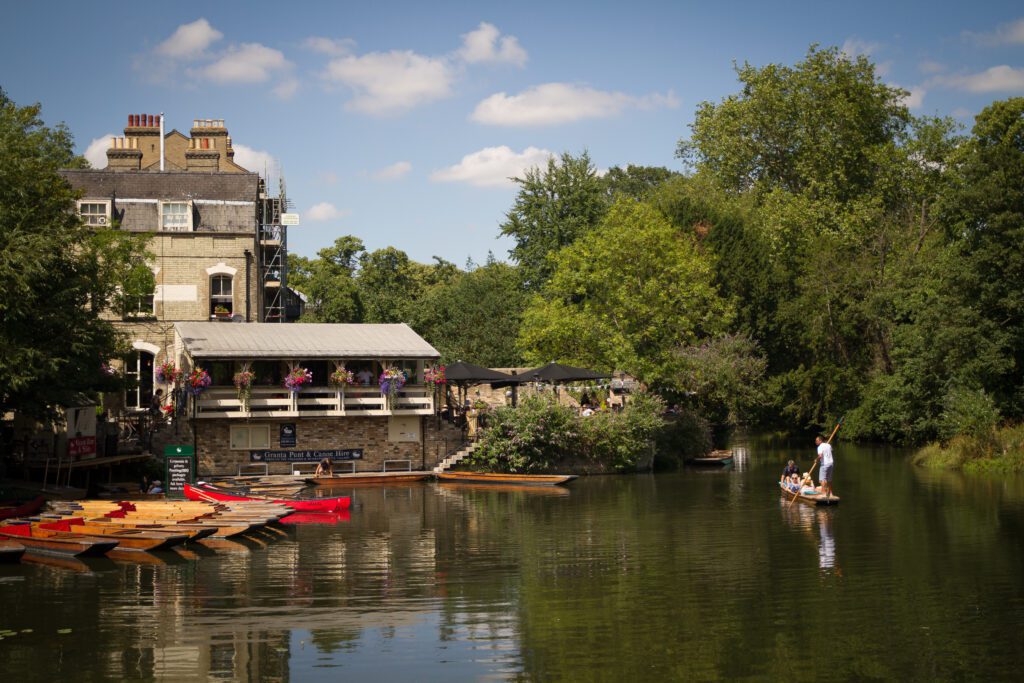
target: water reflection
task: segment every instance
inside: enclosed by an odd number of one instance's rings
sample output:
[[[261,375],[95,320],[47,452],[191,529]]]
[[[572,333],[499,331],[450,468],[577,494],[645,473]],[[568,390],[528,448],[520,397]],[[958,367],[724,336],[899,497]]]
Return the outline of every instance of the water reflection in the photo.
[[[282,527],[240,540],[209,540],[153,562],[90,561],[74,568],[33,565],[0,568],[1,627],[19,631],[0,643],[0,670],[18,672],[20,680],[92,679],[237,680],[474,680],[482,678],[545,680],[675,680],[790,679],[796,651],[804,657],[800,677],[903,679],[1005,678],[1024,662],[1012,641],[1024,623],[1020,501],[1012,484],[970,483],[923,475],[886,450],[837,448],[837,476],[845,497],[836,509],[819,509],[781,497],[776,481],[793,444],[751,440],[735,446],[738,466],[731,470],[581,479],[568,489],[530,490],[426,484],[351,490],[353,505],[348,521]]]

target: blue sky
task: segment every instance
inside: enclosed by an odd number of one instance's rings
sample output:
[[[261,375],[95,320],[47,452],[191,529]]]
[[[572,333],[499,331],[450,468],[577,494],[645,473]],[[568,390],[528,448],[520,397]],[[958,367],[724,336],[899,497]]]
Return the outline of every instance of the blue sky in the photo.
[[[849,2],[546,2],[274,3],[252,2],[125,2],[19,3],[6,6],[0,32],[0,84],[18,104],[41,102],[47,123],[65,122],[74,134],[79,151],[102,160],[108,135],[121,133],[129,113],[166,113],[168,127],[187,131],[194,118],[224,118],[244,166],[283,174],[302,223],[289,232],[291,251],[310,256],[342,234],[355,234],[371,249],[394,245],[422,262],[436,255],[463,265],[468,257],[480,263],[490,251],[505,259],[511,242],[499,237],[499,227],[516,191],[506,178],[554,153],[588,150],[599,169],[631,163],[681,168],[673,153],[678,139],[687,135],[698,102],[719,99],[738,90],[732,62],[793,64],[813,42],[871,55],[885,81],[912,91],[908,102],[916,114],[950,115],[969,125],[973,116],[991,101],[1024,94],[1024,9],[1019,3]]]

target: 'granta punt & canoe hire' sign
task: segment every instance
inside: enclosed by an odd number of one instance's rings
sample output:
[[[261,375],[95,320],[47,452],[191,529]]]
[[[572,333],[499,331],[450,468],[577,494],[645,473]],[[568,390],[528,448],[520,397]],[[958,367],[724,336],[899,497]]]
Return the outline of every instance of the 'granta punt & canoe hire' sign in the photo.
[[[363,449],[335,449],[331,450],[250,450],[250,462],[316,462],[326,458],[333,460],[361,460],[363,456]]]

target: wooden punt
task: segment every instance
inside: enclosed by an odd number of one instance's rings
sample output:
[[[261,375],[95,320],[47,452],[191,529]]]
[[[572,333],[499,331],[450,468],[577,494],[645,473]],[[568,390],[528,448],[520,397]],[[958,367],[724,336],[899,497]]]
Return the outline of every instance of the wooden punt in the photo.
[[[463,471],[456,472],[441,472],[435,474],[438,480],[444,482],[463,482],[477,484],[511,485],[526,486],[546,486],[563,485],[575,479],[577,475],[539,474],[534,475],[522,474],[487,473]]]
[[[834,495],[828,496],[821,493],[816,489],[812,489],[807,487],[801,487],[800,493],[796,493],[780,480],[779,485],[783,493],[787,500],[793,500],[794,494],[799,502],[817,506],[838,505],[840,501],[839,497]]]
[[[27,554],[39,553],[72,556],[91,556],[102,555],[118,546],[117,540],[67,533],[47,531],[28,525],[7,525],[0,527],[0,540],[12,540],[25,546]]]
[[[570,490],[563,486],[543,486],[518,484],[482,483],[463,481],[438,481],[437,485],[445,490],[478,491],[517,493],[532,496],[551,496],[558,497],[571,495]]]
[[[700,466],[724,466],[730,464],[734,461],[734,452],[731,450],[715,450],[703,456],[686,459],[685,463],[689,465]]]
[[[11,540],[0,540],[0,562],[17,562],[22,556],[26,550],[25,546],[18,542]]]
[[[102,526],[112,529],[135,529],[153,534],[159,534],[167,536],[184,535],[187,543],[197,541],[212,535],[217,531],[217,527],[204,527],[200,529],[187,528],[178,524],[155,524],[131,522],[123,519],[116,519],[104,517],[85,519],[87,524]],[[30,518],[31,521],[58,521],[64,519],[73,519],[81,516],[69,515],[62,516],[53,514]]]
[[[102,523],[92,524],[86,523],[81,517],[38,523],[42,529],[116,539],[118,543],[118,551],[151,551],[167,549],[185,542],[189,536],[183,533],[173,535],[165,533],[154,533],[134,528],[127,528],[111,527]]]
[[[359,472],[348,474],[337,474],[332,476],[310,477],[305,479],[306,483],[319,486],[336,487],[378,485],[388,485],[423,481],[433,474],[428,471],[393,471],[391,472]]]

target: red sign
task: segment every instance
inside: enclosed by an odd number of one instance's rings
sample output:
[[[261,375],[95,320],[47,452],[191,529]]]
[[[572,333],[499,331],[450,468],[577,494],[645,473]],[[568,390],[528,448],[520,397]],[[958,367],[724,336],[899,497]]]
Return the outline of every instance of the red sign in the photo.
[[[78,458],[96,456],[96,437],[92,436],[83,436],[79,437],[68,437],[68,452],[69,456]]]

